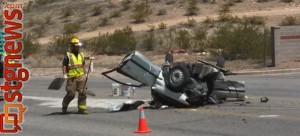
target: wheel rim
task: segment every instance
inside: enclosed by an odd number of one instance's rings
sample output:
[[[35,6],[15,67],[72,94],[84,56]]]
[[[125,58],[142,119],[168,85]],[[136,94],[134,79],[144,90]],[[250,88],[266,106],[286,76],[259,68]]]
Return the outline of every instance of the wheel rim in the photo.
[[[183,81],[184,77],[184,75],[182,71],[178,69],[173,71],[172,71],[170,75],[171,79],[170,77],[171,81],[169,81],[175,85],[178,85],[179,84]]]

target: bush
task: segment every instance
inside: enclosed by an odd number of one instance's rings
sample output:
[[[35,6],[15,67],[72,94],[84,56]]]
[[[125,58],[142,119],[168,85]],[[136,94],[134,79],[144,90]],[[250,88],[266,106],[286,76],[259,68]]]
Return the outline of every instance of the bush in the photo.
[[[214,19],[207,16],[205,20],[202,22],[206,24],[211,24],[215,22],[215,20]]]
[[[229,13],[230,11],[230,5],[225,3],[225,4],[220,5],[219,9],[220,8],[221,9],[217,12],[219,12],[219,15],[225,15]]]
[[[47,4],[52,3],[58,0],[37,0],[35,1],[38,5],[42,6]]]
[[[244,17],[243,20],[244,23],[254,25],[260,25],[264,26],[265,24],[265,18],[260,16],[254,16],[250,17]]]
[[[186,14],[184,15],[190,16],[197,15],[199,10],[198,6],[197,5],[197,0],[189,0],[188,5],[186,10]]]
[[[264,45],[264,35],[262,31],[261,32],[261,28],[253,25],[243,24],[238,24],[234,25],[230,24],[226,24],[226,25],[221,26],[215,31],[214,36],[210,37],[210,46],[213,48],[218,49],[222,49],[224,50],[223,54],[226,59],[241,59],[258,58],[262,58]],[[268,38],[268,43],[270,43],[270,35],[269,33],[267,40]],[[267,51],[270,52],[269,48]]]
[[[163,23],[160,23],[158,26],[158,27],[160,30],[165,29],[166,29],[167,25]]]
[[[181,24],[184,26],[188,27],[192,27],[196,26],[197,23],[195,19],[192,18],[191,20],[188,16],[187,21],[187,22]]]
[[[267,2],[270,0],[257,0],[258,3]]]
[[[300,23],[299,21],[298,23],[296,17],[291,16],[287,16],[281,21],[280,25],[283,26],[288,26],[299,25]]]
[[[295,1],[293,0],[281,0],[282,2],[289,3]]]
[[[91,30],[95,30],[99,25],[98,21],[94,21],[96,22],[88,22],[91,29]]]
[[[122,10],[125,11],[131,8],[130,7],[130,6],[132,2],[130,1],[132,0],[124,0],[121,2],[122,8]]]
[[[66,23],[65,25],[64,23],[63,32],[65,34],[70,34],[77,33],[80,29],[80,24],[76,23]]]
[[[131,28],[129,27],[125,27],[124,29],[120,30],[119,29],[115,30],[113,34],[101,34],[97,37],[93,38],[88,43],[88,47],[96,54],[100,54],[105,53],[113,55],[117,55],[125,53],[128,53],[134,50],[135,50],[137,42],[136,41],[135,37],[133,36],[133,32]]]
[[[36,19],[30,18],[27,24],[28,27],[31,27],[35,25],[35,20]],[[2,17],[2,16],[1,15],[1,17]],[[2,22],[2,21],[1,20],[1,22]]]
[[[48,50],[49,55],[59,54],[63,54],[68,51],[69,51],[69,44],[71,40],[74,36],[69,34],[65,34],[61,35],[57,35],[53,36],[50,40],[50,45],[47,50]]]
[[[45,24],[39,24],[38,26],[31,30],[35,33],[35,37],[38,37],[39,38],[43,36],[44,34],[45,32],[46,34],[46,28]]]
[[[93,11],[92,16],[97,16],[102,14],[102,7],[100,6],[94,6],[92,11],[92,13]]]
[[[51,14],[48,15],[44,18],[46,19],[44,19],[46,24],[50,24],[51,22],[52,17]]]
[[[115,6],[115,4],[111,1],[113,0],[105,0],[108,2],[108,6],[106,7],[110,8],[114,8]]]
[[[111,12],[109,17],[111,18],[120,17],[120,15],[121,11],[117,9],[115,10],[114,10]]]
[[[43,36],[46,32],[46,23],[42,20],[39,19],[35,20],[36,27],[35,25],[34,28],[32,30],[34,33],[34,37],[38,37],[39,38]]]
[[[109,46],[109,34],[107,33],[105,34],[99,34],[98,37],[95,37],[88,41],[87,44],[86,48],[87,50],[92,52],[96,54],[104,54],[108,53],[106,51],[107,46]]]
[[[191,47],[191,38],[190,33],[186,30],[180,30],[176,32],[175,42],[178,47],[182,49],[187,49]]]
[[[174,0],[167,0],[166,3],[167,5],[171,5],[176,3],[176,1]]]
[[[164,9],[159,9],[158,13],[157,14],[158,16],[165,15],[166,15],[167,11]]]
[[[106,17],[102,17],[104,18],[100,18],[100,21],[99,26],[102,27],[109,25],[109,19]]]
[[[147,34],[143,40],[142,43],[142,47],[147,51],[153,51],[155,46],[156,42],[155,36],[153,32],[152,32],[148,34]]]
[[[175,43],[174,40],[175,42],[174,38],[175,40],[175,31],[174,29],[170,29],[166,31],[162,31],[162,34],[158,35],[157,39],[157,43],[159,44],[161,48],[158,48],[158,51],[161,52],[165,53],[166,50],[170,50],[174,47]]]
[[[38,52],[41,46],[39,42],[35,40],[35,38],[29,33],[24,33],[23,38],[23,42],[24,46],[22,47],[24,47],[22,52],[25,57],[26,55],[26,57],[30,55],[34,54]]]
[[[148,25],[149,29],[148,32],[153,32],[155,30],[155,26],[153,25]]]
[[[144,1],[134,4],[133,8],[133,12],[132,17],[135,21],[137,23],[141,23],[145,21],[144,19],[150,15],[151,13],[151,8],[148,2],[147,1]]]
[[[202,27],[199,27],[193,30],[193,37],[192,37],[195,44],[193,48],[194,51],[198,51],[203,52],[205,49],[206,44],[207,40],[208,29],[207,31],[207,29]]]
[[[73,14],[73,10],[71,6],[67,6],[63,8],[62,7],[61,13],[63,16],[61,17],[68,17],[72,15]]]

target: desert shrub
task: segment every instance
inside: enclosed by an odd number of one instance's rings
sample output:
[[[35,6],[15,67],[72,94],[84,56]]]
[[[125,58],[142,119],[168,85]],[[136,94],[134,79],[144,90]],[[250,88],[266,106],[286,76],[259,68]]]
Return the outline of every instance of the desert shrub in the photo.
[[[230,11],[230,5],[226,3],[221,5],[220,5],[219,9],[218,13],[219,11],[219,15],[226,14],[228,14]]]
[[[261,26],[265,25],[265,18],[260,16],[253,16],[251,17],[245,17],[243,18],[243,22],[247,24],[258,25],[263,25]]]
[[[40,38],[41,37],[46,33],[46,28],[45,24],[41,24],[31,30],[34,32],[35,36],[36,37]]]
[[[258,3],[267,2],[270,0],[257,0]]]
[[[94,6],[92,10],[92,16],[97,16],[102,14],[102,7],[98,5],[99,6]]]
[[[98,21],[93,21],[95,22],[88,22],[89,26],[91,30],[95,30],[99,25]]]
[[[234,0],[235,3],[242,3],[244,1],[242,0]]]
[[[114,10],[110,13],[109,17],[112,18],[120,17],[121,11],[117,9],[115,10]]]
[[[155,26],[153,25],[148,25],[149,29],[148,32],[153,32],[155,30]]]
[[[192,27],[196,26],[197,23],[195,19],[191,18],[191,20],[188,16],[187,20],[188,21],[181,24],[182,25],[188,27]]]
[[[206,24],[211,24],[215,22],[216,21],[212,18],[207,16],[205,20],[202,22]]]
[[[132,0],[124,0],[121,2],[122,8],[123,11],[129,10],[132,2],[130,1]]]
[[[191,46],[191,38],[190,33],[186,30],[181,29],[176,32],[175,42],[178,47],[182,49],[189,49]]]
[[[166,4],[169,5],[175,4],[177,2],[174,0],[166,0]]]
[[[167,25],[163,23],[160,23],[158,26],[158,27],[160,30],[165,29],[166,29]]]
[[[133,36],[133,32],[131,28],[129,27],[125,27],[125,28],[121,30],[119,29],[115,30],[114,33],[110,34],[99,34],[99,36],[91,39],[88,43],[88,46],[90,50],[96,54],[102,54],[104,53],[114,55],[119,54],[128,53],[134,50],[135,50],[137,42],[136,41],[135,37]]]
[[[33,32],[34,36],[34,37],[38,37],[39,38],[43,36],[46,32],[46,24],[43,20],[39,19],[37,19],[36,21],[35,19],[35,24],[36,24],[32,30],[34,33]]]
[[[35,2],[39,5],[41,6],[44,5],[52,3],[58,0],[36,0]]]
[[[175,30],[173,29],[169,29],[166,31],[161,31],[163,32],[159,35],[158,36],[156,39],[157,39],[157,44],[160,45],[161,48],[158,48],[158,51],[161,52],[165,53],[166,50],[172,50],[170,49],[174,48],[175,42],[174,44],[175,38]]]
[[[241,23],[242,22],[241,18],[240,18],[237,16],[233,16],[230,14],[220,14],[218,18],[218,21],[221,22],[236,23]]]
[[[154,32],[153,32],[146,34],[146,35],[142,41],[142,45],[141,45],[143,49],[145,49],[147,51],[153,51],[155,47],[156,41],[155,37]]]
[[[296,17],[291,16],[287,16],[281,21],[280,25],[282,26],[286,26],[299,25],[300,23],[300,22],[297,21]]]
[[[108,3],[107,7],[109,8],[113,8],[117,6],[111,1],[113,0],[106,0]]]
[[[72,15],[73,14],[73,10],[71,6],[67,6],[61,9],[62,18],[63,17],[68,17]]]
[[[47,24],[50,24],[51,22],[52,17],[50,13],[49,15],[45,16],[44,22]]]
[[[194,43],[193,50],[195,51],[199,51],[203,52],[205,49],[206,44],[207,40],[207,36],[208,32],[207,28],[202,27],[198,27],[194,29],[193,32],[193,36],[192,38]]]
[[[197,0],[189,0],[188,3],[188,5],[186,9],[186,14],[184,15],[190,16],[197,15],[199,10],[198,6],[197,5]]]
[[[86,50],[87,48],[87,50],[92,52],[96,54],[104,54],[108,53],[106,51],[106,47],[109,46],[109,34],[107,33],[105,34],[99,34],[98,36],[91,39],[87,42]]]
[[[31,18],[30,17],[27,23],[27,26],[30,27],[34,26],[36,22],[35,23],[35,19]],[[1,15],[1,17],[2,17],[2,16]],[[1,20],[1,22],[2,22],[2,21]]]
[[[64,23],[63,29],[63,33],[66,34],[72,34],[78,32],[80,29],[80,24],[76,23],[66,23],[65,25]]]
[[[100,18],[100,21],[99,26],[102,27],[109,25],[109,19],[107,17],[104,17]]]
[[[159,16],[168,14],[166,13],[168,12],[164,9],[159,9],[157,15]]]
[[[223,54],[226,59],[235,59],[240,58],[238,59],[258,58],[262,58],[264,45],[264,34],[259,27],[253,25],[243,24],[225,24],[227,25],[219,26],[217,30],[215,31],[214,36],[210,37],[210,46],[213,48],[218,49],[222,49],[224,50]],[[270,43],[270,37],[268,34],[268,43]],[[270,51],[269,48],[268,51]]]
[[[151,8],[148,2],[147,1],[143,1],[141,2],[135,3],[133,6],[132,18],[134,19],[136,23],[140,23],[144,22],[146,17],[148,17],[151,13]]]
[[[37,53],[39,50],[41,45],[40,44],[33,36],[32,34],[28,33],[24,33],[23,38],[23,46],[24,44],[23,48],[24,47],[22,52],[25,57],[26,55],[26,57],[33,54]]]
[[[281,0],[282,2],[289,3],[295,1],[293,0]]]
[[[58,54],[63,54],[68,51],[69,51],[69,44],[71,40],[74,36],[70,34],[65,34],[61,35],[57,35],[53,36],[50,40],[50,44],[47,49],[49,54],[49,55]]]

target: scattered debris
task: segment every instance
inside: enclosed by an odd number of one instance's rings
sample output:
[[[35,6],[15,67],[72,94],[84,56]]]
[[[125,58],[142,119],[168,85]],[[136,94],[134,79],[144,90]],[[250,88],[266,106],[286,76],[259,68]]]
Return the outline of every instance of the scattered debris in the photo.
[[[262,97],[261,100],[261,102],[265,102],[264,103],[268,102],[269,99],[266,97]]]
[[[191,111],[197,111],[197,109],[191,109]]]

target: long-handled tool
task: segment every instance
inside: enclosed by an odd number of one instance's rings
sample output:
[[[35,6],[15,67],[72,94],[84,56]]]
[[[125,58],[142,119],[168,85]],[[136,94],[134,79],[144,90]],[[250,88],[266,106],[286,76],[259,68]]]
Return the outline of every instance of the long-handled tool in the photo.
[[[89,67],[88,70],[86,78],[83,89],[79,91],[84,91],[82,90],[86,88],[87,81],[89,76],[89,73],[91,69],[92,60],[95,58],[93,57],[88,58],[90,59]]]

